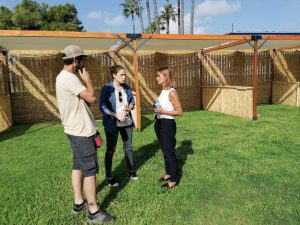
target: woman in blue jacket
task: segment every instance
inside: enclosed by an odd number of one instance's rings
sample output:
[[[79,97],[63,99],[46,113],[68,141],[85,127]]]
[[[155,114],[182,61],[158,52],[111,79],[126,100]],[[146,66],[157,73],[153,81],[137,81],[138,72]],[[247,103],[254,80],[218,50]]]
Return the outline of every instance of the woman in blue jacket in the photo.
[[[108,186],[116,187],[120,184],[112,177],[112,166],[113,156],[115,152],[118,138],[118,135],[120,132],[123,143],[123,147],[125,154],[127,165],[128,170],[128,174],[132,180],[137,180],[138,178],[135,171],[133,167],[132,135],[132,129],[134,125],[131,113],[135,105],[135,104],[132,92],[127,84],[125,84],[126,74],[125,67],[118,65],[110,67],[110,71],[113,81],[107,83],[102,87],[101,91],[99,108],[103,115],[103,122],[106,138],[105,168],[106,176],[106,182]]]

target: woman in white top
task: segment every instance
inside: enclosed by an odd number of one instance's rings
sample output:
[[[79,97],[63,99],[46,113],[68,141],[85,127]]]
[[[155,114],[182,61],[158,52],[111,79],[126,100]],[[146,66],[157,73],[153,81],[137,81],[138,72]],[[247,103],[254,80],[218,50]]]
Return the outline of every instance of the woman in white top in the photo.
[[[180,116],[183,114],[181,105],[176,91],[173,87],[174,79],[172,73],[168,67],[163,67],[158,70],[156,76],[156,81],[162,88],[161,94],[157,100],[154,107],[154,111],[156,115],[155,128],[156,135],[161,148],[163,152],[165,164],[165,175],[158,180],[161,182],[167,182],[160,187],[167,189],[170,189],[176,186],[179,182],[178,163],[175,153],[176,141],[176,127],[175,116]]]

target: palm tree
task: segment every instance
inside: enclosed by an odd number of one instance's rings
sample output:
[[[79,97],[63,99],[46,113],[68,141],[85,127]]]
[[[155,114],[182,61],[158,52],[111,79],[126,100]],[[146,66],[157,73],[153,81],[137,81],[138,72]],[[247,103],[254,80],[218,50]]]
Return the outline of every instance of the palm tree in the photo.
[[[143,18],[143,13],[142,12],[143,8],[141,6],[141,1],[143,0],[138,0],[139,14],[141,15],[139,15],[141,26],[141,33],[144,33],[144,29]]]
[[[174,6],[172,6],[169,2],[168,0],[166,4],[167,5],[165,5],[163,10],[161,12],[161,16],[162,22],[163,20],[166,24],[166,32],[167,34],[171,33],[169,31],[169,24],[170,20],[174,21],[175,23],[176,19],[176,15],[177,15],[175,12]]]
[[[133,25],[133,32],[135,35],[135,27],[134,14],[137,14],[135,15],[140,16],[140,13],[138,5],[138,1],[136,0],[125,0],[125,2],[121,4],[120,4],[123,8],[123,14],[127,19],[130,15],[131,16]]]
[[[180,0],[180,17],[181,23],[180,21],[181,29],[181,34],[184,34],[184,0]]]
[[[191,13],[190,28],[190,33],[193,34],[194,26],[194,14],[195,0],[191,0]]]
[[[154,17],[154,19],[151,23],[145,30],[146,33],[157,33],[156,19]],[[164,30],[165,28],[165,22],[161,19],[158,20],[160,21],[159,28],[160,30]]]
[[[153,0],[154,14],[156,22],[156,28],[157,26],[156,31],[158,33],[160,33],[160,29],[159,26],[160,22],[159,21],[160,19],[158,15],[157,1],[155,0]]]
[[[181,13],[180,10],[181,12],[180,7],[180,0],[177,0],[177,9],[178,23],[178,34],[181,34]]]
[[[150,9],[149,0],[146,0],[146,7],[147,11],[148,23],[148,27],[152,26],[151,25],[151,20]]]

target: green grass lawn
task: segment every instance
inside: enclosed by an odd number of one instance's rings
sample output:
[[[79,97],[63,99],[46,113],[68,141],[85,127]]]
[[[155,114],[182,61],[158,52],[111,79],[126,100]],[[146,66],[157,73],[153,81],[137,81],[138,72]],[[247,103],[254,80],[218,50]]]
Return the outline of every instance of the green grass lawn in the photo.
[[[135,163],[139,177],[139,181],[130,181],[126,175],[126,167],[120,139],[114,161],[114,173],[121,183],[119,188],[111,189],[104,185],[104,147],[99,149],[100,172],[97,178],[97,197],[103,210],[118,217],[116,224],[155,224],[159,225],[224,224],[300,224],[300,109],[295,107],[272,105],[258,106],[258,121],[251,121],[221,114],[203,111],[187,112],[177,120],[177,153],[180,163],[182,177],[179,186],[169,191],[161,189],[157,179],[164,174],[162,154],[156,142],[151,115],[143,115],[144,128],[141,133],[134,133]],[[17,125],[0,134],[0,191],[1,201],[0,224],[86,224],[86,213],[74,217],[70,212],[73,202],[73,198],[70,180],[71,164],[71,152],[69,144],[60,124],[37,124],[35,125]],[[99,130],[103,135],[103,127],[99,120]]]

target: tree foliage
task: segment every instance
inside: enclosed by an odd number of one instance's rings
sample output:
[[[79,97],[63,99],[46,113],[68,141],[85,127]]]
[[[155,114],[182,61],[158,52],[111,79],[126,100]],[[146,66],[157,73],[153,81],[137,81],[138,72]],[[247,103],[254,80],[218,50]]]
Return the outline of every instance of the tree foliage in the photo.
[[[2,5],[0,8],[0,29],[31,30],[45,30],[78,31],[84,31],[84,26],[83,28],[82,23],[78,18],[78,14],[77,10],[73,4],[67,3],[63,5],[57,5],[49,7],[47,3],[39,3],[34,0],[22,0],[22,2],[18,4],[11,10]]]
[[[145,30],[146,33],[158,33],[157,29],[157,25],[156,23],[157,19],[155,17],[154,19],[151,23]],[[166,25],[164,21],[161,19],[157,20],[159,21],[159,33],[161,30],[165,30],[166,29]]]
[[[0,29],[2,30],[6,30],[11,29],[13,28],[13,24],[11,19],[13,14],[12,11],[4,6],[1,6],[0,9]]]
[[[22,2],[14,7],[14,13],[12,17],[12,21],[15,27],[15,29],[26,30],[40,30],[42,26],[43,20],[46,15],[46,11],[48,7],[45,3],[41,5],[33,0],[23,0]]]
[[[176,14],[174,6],[172,6],[168,1],[166,5],[165,4],[162,11],[161,12],[161,20],[166,23],[166,33],[169,34],[169,26],[170,20],[174,21],[175,23],[176,19],[177,14]]]
[[[77,17],[78,13],[77,10],[73,4],[68,3],[64,5],[58,5],[50,7],[48,11],[48,15],[47,20],[43,25],[43,30],[56,30],[75,31],[81,31],[83,30],[83,26],[81,26],[81,22]]]
[[[139,18],[140,14],[141,10],[142,12],[142,8],[143,7],[139,8],[138,0],[125,0],[125,2],[120,4],[123,8],[123,14],[127,19],[130,15],[131,16],[133,25],[133,33],[135,33],[135,23],[134,14],[136,14]]]

